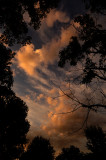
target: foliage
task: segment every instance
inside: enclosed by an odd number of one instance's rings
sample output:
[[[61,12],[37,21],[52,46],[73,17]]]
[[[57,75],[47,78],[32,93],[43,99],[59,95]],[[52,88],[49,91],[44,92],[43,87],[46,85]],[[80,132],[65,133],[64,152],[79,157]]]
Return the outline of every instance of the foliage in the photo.
[[[39,28],[41,21],[42,18],[46,16],[46,15],[50,10],[51,9],[56,7],[59,1],[60,0],[50,0],[52,1],[46,0],[0,0],[0,28],[2,31],[2,33],[0,37],[0,41],[5,43],[9,45],[13,45],[16,41],[18,43],[25,44],[27,41],[29,44],[31,37],[27,34],[28,32],[28,26],[32,26],[35,30]],[[24,14],[26,14],[26,12],[29,16],[29,22],[27,23],[24,18]]]
[[[26,143],[26,135],[29,129],[29,124],[27,120],[26,119],[27,114],[28,110],[28,108],[25,103],[21,99],[16,96],[12,90],[8,90],[7,88],[7,95],[4,94],[0,95],[0,159],[5,160],[11,160],[19,157],[22,153],[24,149],[23,145]]]
[[[14,53],[9,49],[5,47],[1,42],[0,44],[0,159],[5,160],[12,160],[16,158],[19,158],[23,151],[24,151],[24,146],[22,145],[26,144],[27,140],[26,139],[26,135],[29,130],[29,123],[26,119],[27,114],[28,112],[28,108],[24,101],[15,95],[11,88],[13,84],[13,77],[12,72],[10,67],[13,56],[14,58],[15,53]]]
[[[103,27],[102,26],[98,24],[96,25],[93,18],[90,15],[86,14],[85,15],[76,17],[75,20],[75,22],[79,23],[78,34],[78,36],[76,37],[72,37],[70,42],[68,46],[59,53],[60,61],[59,60],[59,65],[60,67],[64,67],[65,63],[68,62],[69,62],[71,66],[76,66],[78,63],[79,62],[83,63],[84,68],[83,69],[82,80],[81,82],[86,84],[91,82],[94,78],[98,78],[101,80],[102,80],[106,81],[106,66],[105,62],[106,54],[106,30],[101,28]],[[98,56],[98,60],[97,58]]]
[[[24,150],[24,143],[25,145],[27,141],[26,139],[26,135],[29,130],[29,123],[26,119],[27,114],[28,112],[28,108],[24,101],[15,95],[11,88],[13,84],[13,77],[12,72],[10,66],[11,66],[11,62],[15,54],[15,53],[11,51],[12,50],[8,48],[5,46],[10,46],[16,43],[22,44],[23,45],[30,42],[31,38],[28,34],[28,30],[29,26],[33,27],[35,30],[39,28],[41,21],[51,9],[56,7],[59,1],[60,0],[50,0],[52,1],[46,0],[0,0],[0,54],[0,159],[5,160],[11,160],[16,159],[20,157]],[[49,150],[52,158],[54,151],[53,150],[48,141],[45,140],[46,147],[48,144],[48,152]],[[25,16],[26,13],[27,15],[28,21],[26,21]],[[49,152],[48,155],[49,157]]]
[[[106,158],[106,133],[104,132],[103,132],[102,128],[94,126],[90,126],[85,129],[85,135],[87,139],[87,147],[90,152],[86,153],[84,153],[80,152],[79,148],[73,147],[75,146],[71,146],[68,148],[63,148],[61,153],[56,157],[56,160],[101,160],[99,159],[105,160]]]
[[[89,127],[85,129],[85,133],[87,140],[87,148],[92,152],[94,159],[106,159],[106,133],[103,132],[102,128],[94,126],[90,126],[92,127]]]
[[[84,107],[88,108],[88,111],[86,121],[87,121],[90,110],[92,110],[97,111],[99,107],[106,108],[106,96],[105,91],[103,88],[103,83],[105,86],[106,80],[106,30],[105,26],[103,22],[97,19],[95,21],[95,15],[91,12],[94,12],[97,17],[99,13],[102,13],[102,18],[105,18],[106,4],[106,2],[98,0],[95,3],[95,0],[84,0],[85,4],[88,4],[88,12],[89,14],[80,15],[74,18],[73,28],[76,29],[76,35],[70,38],[70,42],[69,42],[68,46],[59,52],[59,61],[58,63],[59,67],[64,67],[67,62],[70,66],[71,76],[69,82],[71,82],[75,84],[80,82],[80,84],[84,84],[89,87],[91,91],[90,93],[90,97],[84,97],[85,101],[84,102],[80,100],[79,99],[76,95],[72,93],[70,87],[69,89],[70,93],[66,94],[63,90],[62,92],[73,101],[75,102],[75,105]],[[86,93],[83,95],[86,95],[87,88],[82,92]],[[96,94],[96,90],[99,97],[98,99],[96,95]],[[74,75],[72,70],[74,70],[78,72],[74,73]],[[101,89],[100,87],[101,84]]]
[[[83,0],[85,3],[87,9],[90,9],[91,12],[95,12],[100,13],[104,15],[106,15],[106,1],[104,0]]]
[[[42,160],[42,159],[49,160],[53,160],[54,158],[54,150],[49,141],[49,140],[42,137],[38,137],[38,136],[34,138],[28,147],[27,152],[24,153],[21,159],[22,160],[33,160],[37,159]]]
[[[5,87],[10,88],[11,87],[13,83],[13,79],[12,72],[10,67],[12,58],[14,57],[15,53],[14,53],[9,49],[7,49],[1,42],[0,45],[0,86],[7,86]]]
[[[70,148],[63,148],[61,153],[56,157],[56,160],[81,160],[82,159],[82,155],[79,149],[79,148],[72,146],[68,147]]]

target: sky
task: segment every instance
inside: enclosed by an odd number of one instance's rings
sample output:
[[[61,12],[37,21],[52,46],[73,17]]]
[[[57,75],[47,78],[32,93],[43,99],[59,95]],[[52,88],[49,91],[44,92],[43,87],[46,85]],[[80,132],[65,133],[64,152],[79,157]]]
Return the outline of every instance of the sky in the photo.
[[[86,140],[84,136],[83,130],[80,130],[84,121],[86,118],[88,109],[80,108],[73,112],[73,109],[75,109],[75,103],[70,100],[70,98],[66,97],[63,92],[68,93],[73,93],[81,101],[85,102],[91,99],[91,103],[98,98],[99,92],[100,87],[104,87],[102,84],[98,85],[98,89],[94,84],[93,88],[93,92],[96,88],[96,93],[94,92],[91,96],[92,90],[90,86],[86,87],[85,85],[79,85],[79,83],[73,83],[69,80],[82,72],[76,69],[80,69],[82,67],[78,64],[77,68],[72,68],[68,65],[63,69],[58,67],[59,51],[68,45],[71,36],[77,35],[76,29],[72,26],[74,17],[83,14],[85,10],[81,0],[62,0],[57,9],[51,10],[47,17],[42,20],[40,28],[36,32],[33,28],[29,27],[29,33],[32,37],[32,43],[28,45],[20,47],[15,45],[14,49],[17,53],[13,62],[13,66],[12,66],[14,78],[14,84],[13,88],[16,94],[25,101],[28,106],[29,110],[27,119],[29,120],[31,126],[28,134],[28,138],[31,139],[35,136],[40,135],[46,138],[49,138],[57,153],[60,152],[61,148],[66,147],[73,145],[77,146],[81,148],[81,150],[85,151],[85,144]],[[100,111],[99,113],[91,112],[88,119],[88,124],[100,125],[104,127],[106,123],[105,112]],[[29,18],[27,12],[24,16],[26,22],[29,22],[30,16]],[[78,27],[78,24],[74,22],[74,26]],[[62,114],[66,112],[68,114]],[[86,93],[84,92],[86,88]],[[76,130],[80,131],[75,132]],[[89,97],[89,99],[86,98]]]

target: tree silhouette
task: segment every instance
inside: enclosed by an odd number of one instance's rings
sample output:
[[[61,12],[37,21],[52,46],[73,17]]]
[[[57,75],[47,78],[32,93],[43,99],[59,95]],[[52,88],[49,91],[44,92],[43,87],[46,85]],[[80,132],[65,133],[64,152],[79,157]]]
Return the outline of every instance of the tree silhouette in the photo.
[[[28,26],[32,26],[35,30],[39,28],[41,21],[41,19],[45,17],[46,15],[50,10],[51,9],[56,7],[59,1],[60,0],[50,0],[52,1],[46,0],[8,0],[0,0],[0,29],[2,29],[2,33],[0,37],[0,41],[10,45],[12,45],[16,42],[17,43],[25,44],[26,42],[30,42],[31,37],[27,35],[28,31]],[[27,13],[29,17],[29,21],[28,24],[25,20],[23,14]]]
[[[61,153],[56,157],[56,160],[101,160],[99,159],[105,160],[106,158],[106,133],[104,132],[103,131],[101,127],[91,126],[88,127],[84,130],[86,138],[87,138],[87,142],[86,145],[87,149],[91,152],[86,153],[80,152],[79,148],[74,147],[76,146],[71,146],[68,148],[63,148]]]
[[[83,158],[83,154],[80,152],[79,148],[72,146],[68,147],[70,148],[63,148],[61,153],[56,157],[56,160],[81,160]]]
[[[104,15],[106,15],[106,1],[102,0],[83,0],[85,3],[87,9],[90,9],[91,12],[95,12],[100,13]]]
[[[14,44],[17,43],[23,44],[28,43],[30,42],[31,38],[28,34],[28,26],[32,26],[35,30],[39,28],[41,21],[51,9],[56,7],[59,1],[59,0],[21,0],[0,0],[0,28],[1,32],[0,37],[0,159],[5,160],[11,160],[16,159],[20,157],[24,150],[24,143],[25,145],[27,141],[26,139],[26,135],[29,129],[29,123],[26,119],[28,108],[26,104],[18,97],[14,93],[11,88],[13,84],[13,77],[12,72],[10,67],[11,65],[11,61],[15,54],[11,50],[4,46],[6,44],[9,46]],[[29,20],[27,23],[24,17],[24,14],[26,14],[29,16]],[[50,146],[49,149],[50,151]]]
[[[2,86],[9,88],[11,87],[13,83],[13,79],[12,72],[10,67],[12,58],[14,57],[15,53],[14,53],[9,49],[7,49],[1,42],[0,44],[0,86],[4,87]]]
[[[93,19],[90,15],[86,14],[84,16],[80,16],[76,17],[74,21],[80,24],[80,26],[78,29],[78,36],[76,37],[72,37],[70,42],[69,44],[64,50],[60,51],[59,55],[60,57],[59,66],[62,67],[64,66],[66,62],[69,62],[71,66],[75,66],[79,63],[77,62],[82,62],[83,64],[83,66],[82,83],[90,83],[94,78],[98,78],[101,80],[106,81],[106,67],[105,63],[106,53],[106,30],[101,28],[103,27],[102,26],[98,24],[97,26]],[[99,56],[98,60],[97,60],[96,56]],[[95,56],[95,60],[94,58]]]
[[[5,160],[12,160],[16,158],[20,157],[20,153],[21,155],[24,149],[23,145],[26,144],[26,135],[29,129],[29,124],[27,120],[26,119],[27,114],[28,110],[28,109],[25,103],[19,98],[15,96],[15,94],[11,92],[12,94],[5,96],[4,95],[0,96],[0,159]]]
[[[68,81],[75,84],[78,83],[88,85],[90,86],[91,91],[90,95],[92,95],[92,97],[85,97],[86,102],[85,100],[84,102],[79,100],[79,98],[75,96],[72,92],[70,88],[68,94],[63,91],[62,92],[73,101],[74,101],[76,106],[78,106],[79,109],[82,105],[82,107],[86,107],[88,109],[87,118],[90,111],[91,110],[96,111],[101,108],[106,108],[106,95],[104,90],[102,86],[100,89],[100,84],[102,85],[106,83],[106,30],[105,26],[101,26],[104,24],[99,24],[95,19],[92,13],[88,14],[86,14],[78,16],[74,18],[74,22],[72,25],[75,29],[77,33],[76,36],[71,37],[68,46],[59,52],[59,61],[58,63],[59,67],[64,67],[66,63],[69,63],[70,67],[73,71],[75,67],[75,69],[74,73],[74,77],[72,73],[70,78]],[[104,4],[104,10],[102,7],[105,2],[97,0],[97,4],[95,1],[95,7],[100,7],[101,9],[101,13],[103,10],[103,13],[105,8],[106,10],[106,8]],[[96,95],[96,91],[97,91],[100,96],[99,100],[97,97],[95,99],[93,98],[94,94]],[[93,4],[92,4],[95,0],[88,1],[90,1],[90,5],[94,8]],[[75,23],[78,23],[77,28],[75,24]],[[96,85],[95,89],[92,87]],[[95,8],[93,12],[96,12]],[[77,71],[75,76],[75,73],[76,69]],[[85,94],[83,95],[86,95],[86,91],[85,89]],[[99,3],[104,2],[101,4]],[[88,119],[84,120],[87,121],[87,120]],[[86,0],[84,1],[87,2]],[[98,92],[97,90],[98,87]]]
[[[29,145],[27,151],[22,155],[21,160],[36,160],[34,159],[41,160],[43,159],[48,160],[53,160],[54,158],[54,150],[49,141],[49,140],[42,137],[37,137],[39,136],[35,137]]]
[[[85,133],[87,140],[87,148],[93,153],[89,155],[93,158],[91,159],[98,160],[102,159],[105,160],[106,158],[106,133],[103,132],[102,128],[94,126],[91,126],[85,129]]]
[[[0,45],[0,159],[5,160],[12,160],[16,158],[19,158],[22,153],[24,149],[24,146],[22,145],[26,144],[26,135],[29,129],[29,123],[26,119],[28,108],[26,104],[18,97],[15,94],[12,90],[11,87],[13,83],[13,77],[12,72],[10,67],[12,58],[14,57],[14,53],[9,49],[5,47],[1,42]]]

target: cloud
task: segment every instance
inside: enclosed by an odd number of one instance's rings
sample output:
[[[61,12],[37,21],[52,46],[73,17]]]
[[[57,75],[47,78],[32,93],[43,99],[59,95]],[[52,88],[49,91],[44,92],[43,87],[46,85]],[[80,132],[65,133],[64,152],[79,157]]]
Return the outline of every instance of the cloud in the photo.
[[[71,112],[73,109],[73,104],[71,100],[65,96],[63,96],[59,98],[58,99],[57,104],[54,106],[48,114],[48,123],[45,124],[47,125],[42,125],[42,129],[44,133],[48,135],[51,139],[51,140],[57,151],[58,152],[60,152],[60,149],[63,147],[69,147],[70,145],[74,145],[80,148],[84,151],[86,150],[86,138],[85,138],[83,130],[80,130],[87,116],[88,111],[89,110],[85,108],[81,108],[75,111],[75,112]],[[99,125],[103,127],[105,127],[105,115],[102,114],[98,112],[98,113],[91,111],[87,122],[87,125]],[[55,103],[56,102],[51,100],[53,99],[51,97],[49,104],[51,107],[51,103],[53,107],[53,102]],[[58,94],[61,96],[61,92]],[[67,114],[64,114],[65,112]],[[69,113],[70,111],[71,113]],[[63,114],[61,114],[62,112]]]
[[[61,34],[58,38],[58,36],[56,36],[49,42],[43,45],[42,48],[38,49],[35,49],[33,44],[27,45],[20,48],[19,51],[17,51],[16,57],[18,64],[19,67],[25,71],[28,75],[33,76],[35,72],[36,68],[41,66],[41,63],[44,63],[44,65],[53,64],[56,59],[57,61],[58,57],[59,51],[63,48],[68,45],[69,41],[71,36],[75,35],[75,31],[71,24],[70,25],[67,29],[62,28],[61,30]]]
[[[74,107],[72,101],[68,98],[66,96],[62,96],[62,92],[55,88],[48,91],[48,96],[43,95],[45,94],[40,94],[37,98],[40,102],[43,98],[43,104],[38,105],[37,101],[33,102],[31,99],[26,96],[26,99],[24,98],[27,103],[30,104],[31,107],[29,111],[30,111],[28,117],[31,123],[31,128],[29,133],[28,134],[28,138],[32,138],[36,135],[40,135],[46,138],[50,138],[51,142],[51,144],[55,147],[56,153],[57,155],[63,147],[69,147],[70,145],[74,145],[80,148],[82,152],[83,151],[86,151],[86,139],[84,135],[83,130],[79,130],[82,126],[86,118],[87,114],[87,109],[83,108],[81,108],[72,113],[66,113],[71,111],[72,111]],[[99,125],[104,127],[105,125],[105,115],[99,113],[91,112],[88,121],[87,120],[88,125]],[[44,101],[48,102],[45,106]],[[67,114],[59,114],[61,113],[65,113]],[[57,96],[56,99],[53,97]],[[48,119],[47,117],[48,114]]]
[[[58,100],[56,99],[54,99],[50,97],[49,98],[48,96],[47,101],[49,105],[54,107],[57,106]]]
[[[66,14],[65,12],[54,10],[50,10],[52,11],[48,14],[46,19],[45,20],[48,27],[53,27],[54,23],[57,21],[61,22],[62,23],[67,23],[71,20],[70,19]]]
[[[39,96],[37,96],[37,100],[39,101],[45,97],[44,94],[39,94]]]
[[[34,45],[32,44],[28,45],[27,45],[20,48],[16,55],[16,59],[18,60],[18,66],[28,73],[28,75],[33,75],[34,73],[34,68],[39,64],[41,60],[40,55],[37,51],[38,50],[34,50]]]
[[[45,89],[40,86],[35,80],[29,77],[30,81],[30,82],[33,86],[33,88],[36,87],[39,89],[41,89],[41,93],[35,95],[35,101],[31,100],[33,98],[31,98],[34,93],[30,93],[31,97],[27,96],[23,98],[27,103],[30,107],[28,117],[29,121],[30,119],[31,127],[30,131],[28,135],[29,139],[31,135],[31,139],[32,138],[36,135],[41,135],[46,137],[44,138],[50,138],[52,143],[55,147],[55,149],[56,149],[58,153],[62,147],[69,147],[69,145],[77,145],[78,147],[82,146],[81,150],[85,150],[85,143],[86,141],[82,130],[73,134],[72,133],[82,127],[82,125],[86,117],[87,111],[86,109],[80,109],[75,112],[68,114],[58,114],[60,113],[69,112],[74,109],[73,108],[73,104],[71,100],[65,96],[64,97],[62,91],[59,91],[56,87],[50,90]],[[81,100],[86,101],[86,98],[90,98],[91,100],[91,90],[88,86],[87,92],[88,96],[84,99],[83,96],[84,96],[83,91],[86,87],[83,85],[76,85],[70,84],[70,88],[73,93]],[[89,117],[88,125],[89,124],[100,124],[100,126],[103,126],[104,121],[105,121],[103,116],[99,114],[95,113],[91,113]],[[42,70],[45,74],[46,72],[48,76],[52,75],[52,73],[48,71],[46,67],[43,67]],[[33,72],[35,72],[35,68],[39,66],[40,63],[42,58],[36,63],[36,64],[33,68]],[[60,85],[62,85],[62,89],[66,89],[67,93],[69,93],[67,89],[68,85],[63,83]],[[38,79],[45,83],[42,79],[39,75]],[[35,46],[32,46],[34,54],[36,54],[34,47]],[[48,83],[48,79],[44,80]],[[35,60],[33,57],[31,60]],[[46,63],[47,65],[47,61],[45,59]],[[38,56],[42,57],[42,55]],[[41,102],[40,104],[38,103]]]
[[[50,10],[52,11],[47,15],[47,17],[42,20],[42,23],[40,28],[38,32],[39,32],[39,37],[40,35],[43,41],[43,38],[45,43],[44,43],[41,48],[37,49],[35,48],[34,44],[27,45],[20,48],[17,52],[16,57],[19,68],[23,69],[28,75],[33,76],[36,72],[36,68],[42,68],[41,64],[43,63],[44,65],[53,64],[56,59],[57,61],[58,57],[59,51],[63,48],[67,46],[70,40],[70,37],[76,34],[76,32],[74,28],[72,26],[72,22],[70,22],[70,18],[66,15],[66,13],[61,11],[57,11],[55,8],[54,10]],[[60,31],[60,35],[53,35],[54,37],[49,41],[45,39],[48,39],[48,33],[50,36],[51,32],[48,32],[50,27],[54,27],[53,26],[56,21],[58,21],[62,23],[70,23],[70,25],[68,27],[64,28],[61,26]],[[28,19],[28,16],[26,12],[25,18]],[[41,36],[42,34],[43,36],[43,37]]]
[[[81,108],[75,112],[71,113],[67,113],[68,112],[72,111],[75,105],[70,99],[63,95],[62,91],[57,89],[62,86],[63,91],[65,88],[68,94],[69,92],[69,84],[65,84],[64,81],[68,75],[69,78],[77,75],[77,73],[80,74],[79,70],[80,66],[78,66],[78,72],[74,72],[61,71],[66,73],[61,76],[60,69],[53,66],[55,61],[58,61],[58,55],[60,50],[67,46],[70,40],[70,37],[76,35],[76,30],[72,25],[73,21],[70,22],[69,18],[65,13],[56,10],[52,10],[48,15],[42,22],[41,28],[39,30],[39,35],[42,40],[42,47],[37,49],[36,45],[32,44],[21,47],[17,52],[16,56],[16,60],[18,67],[19,74],[16,73],[17,67],[15,73],[15,77],[21,79],[20,81],[21,85],[15,86],[19,94],[23,93],[21,97],[26,102],[29,107],[28,119],[29,119],[31,126],[30,131],[27,136],[32,139],[36,135],[41,135],[47,137],[45,138],[50,138],[52,143],[59,152],[62,147],[67,147],[70,145],[80,145],[77,147],[83,146],[82,148],[84,151],[85,141],[86,141],[82,130],[73,134],[72,133],[77,130],[81,127],[85,119],[87,114],[87,109]],[[93,99],[97,100],[98,96],[100,99],[100,96],[96,95],[92,95],[91,88],[88,87],[85,99],[84,100],[85,92],[84,92],[85,86],[83,85],[70,84],[70,89],[80,101],[87,102],[89,97],[91,104]],[[89,117],[88,124],[99,124],[104,125],[104,116],[93,112],[92,111]],[[50,32],[56,21],[63,23],[67,23],[70,25],[64,29],[61,24],[60,34],[52,34]],[[52,86],[49,81],[50,79],[54,79],[57,83]],[[28,15],[25,15],[26,20],[28,23]],[[23,71],[25,71],[27,75],[23,75]],[[52,64],[53,70],[49,68]],[[79,24],[73,24],[77,27]],[[59,74],[54,74],[58,71]],[[50,35],[53,37],[49,39]],[[68,114],[59,114],[61,113],[66,113]],[[61,83],[59,82],[61,78]],[[52,89],[50,88],[55,87]]]
[[[39,35],[43,43],[48,42],[51,36],[51,39],[55,34],[59,32],[60,30],[57,29],[59,28],[55,29],[53,28],[55,23],[56,21],[57,23],[57,21],[61,23],[60,29],[61,28],[63,23],[65,24],[70,23],[70,19],[65,12],[64,12],[54,9],[55,10],[51,10],[49,14],[46,15],[48,16],[41,21],[41,25],[39,29],[38,31],[37,29],[37,32]]]
[[[48,122],[47,124],[42,126],[42,130],[51,138],[51,140],[57,151],[61,151],[59,150],[64,147],[69,147],[67,146],[74,144],[75,146],[78,142],[79,145],[79,137],[81,138],[82,136],[82,134],[78,132],[76,136],[76,134],[72,134],[74,131],[80,128],[84,119],[84,114],[81,114],[81,109],[79,115],[79,111],[74,112],[76,113],[68,114],[59,114],[57,113],[67,112],[71,110],[71,105],[67,105],[64,103],[66,103],[63,99],[65,98],[62,98],[59,103],[57,107],[56,107],[54,112],[50,112],[48,115]],[[54,115],[52,114],[55,113]],[[78,135],[79,133],[79,136]]]
[[[46,64],[51,63],[51,64],[54,63],[55,60],[58,59],[58,55],[60,50],[68,45],[69,41],[70,41],[70,37],[74,35],[75,35],[75,31],[73,27],[71,25],[70,23],[70,25],[67,29],[61,28],[61,35],[59,37],[57,36],[45,45],[41,48],[43,49],[38,50],[41,52],[42,58],[43,60]]]

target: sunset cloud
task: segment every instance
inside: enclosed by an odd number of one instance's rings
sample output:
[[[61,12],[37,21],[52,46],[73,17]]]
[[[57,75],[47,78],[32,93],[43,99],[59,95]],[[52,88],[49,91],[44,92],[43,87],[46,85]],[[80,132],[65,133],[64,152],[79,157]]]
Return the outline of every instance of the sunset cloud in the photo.
[[[54,23],[57,21],[61,22],[62,23],[67,23],[71,20],[70,19],[66,14],[65,12],[55,10],[51,10],[51,12],[50,12],[45,20],[48,27],[53,27]]]
[[[39,101],[44,98],[45,98],[44,94],[39,94],[39,96],[37,96],[37,100]]]
[[[80,102],[87,104],[99,103],[104,98],[100,96],[100,88],[104,90],[104,84],[100,84],[97,88],[97,83],[91,86],[90,85],[86,87],[84,84],[79,84],[78,79],[73,84],[73,78],[75,78],[82,74],[83,65],[80,63],[75,67],[66,65],[64,69],[58,67],[59,51],[68,45],[71,37],[77,35],[76,27],[80,27],[78,23],[74,23],[69,17],[75,16],[69,8],[69,12],[61,11],[54,9],[49,12],[46,17],[42,20],[40,28],[36,32],[29,26],[29,32],[32,37],[32,43],[21,47],[21,48],[16,51],[17,53],[13,62],[15,67],[13,71],[14,75],[14,90],[17,95],[25,101],[29,108],[28,117],[27,117],[31,125],[30,130],[27,136],[30,139],[34,138],[34,136],[42,136],[49,139],[55,148],[57,154],[64,147],[68,147],[71,145],[75,145],[82,148],[81,150],[85,151],[85,143],[86,141],[84,135],[83,130],[80,130],[86,118],[88,109],[80,107],[74,111],[72,111],[80,105],[74,101],[70,98],[63,93],[65,93],[75,98]],[[90,114],[87,123],[89,125],[98,125],[105,126],[105,113],[104,115],[98,112],[90,112]],[[24,20],[29,24],[30,18],[27,12],[24,15]],[[40,7],[37,5],[34,7]],[[71,15],[68,13],[71,12]],[[76,0],[75,5],[77,1]],[[63,8],[64,11],[64,5]]]
[[[30,75],[33,75],[34,74],[34,70],[36,66],[40,63],[41,60],[40,55],[37,51],[38,50],[34,50],[34,45],[32,44],[30,45],[28,45],[21,47],[19,51],[18,51],[16,55],[16,59],[18,60],[18,64],[20,68],[21,68]]]
[[[80,128],[82,128],[82,127],[87,115],[87,109],[81,108],[80,109],[76,111],[71,113],[67,113],[68,112],[72,110],[71,104],[71,100],[70,103],[70,105],[66,105],[65,99],[63,97],[60,101],[60,102],[56,108],[55,106],[55,114],[52,113],[54,112],[50,112],[48,115],[48,119],[49,119],[47,124],[42,126],[42,130],[51,138],[51,140],[57,151],[61,151],[59,150],[64,147],[69,147],[70,145],[74,145],[78,147],[83,151],[87,150],[86,149],[85,145],[86,141],[83,130],[84,128],[81,131]],[[87,125],[98,125],[105,126],[104,119],[105,121],[105,116],[102,115],[98,113],[98,116],[97,113],[91,112],[87,121]],[[58,114],[60,113],[65,113],[67,114]]]
[[[48,96],[47,101],[50,106],[56,106],[58,102],[58,100],[56,99],[54,99],[50,97],[49,98]]]
[[[43,35],[43,37],[41,36],[42,41],[44,39],[46,43],[43,44],[41,48],[37,49],[36,50],[36,46],[34,46],[34,44],[27,45],[22,47],[17,51],[16,58],[19,68],[23,69],[29,76],[34,76],[36,72],[36,67],[41,68],[41,64],[43,63],[46,67],[49,64],[53,64],[54,62],[54,61],[58,60],[58,55],[60,50],[68,45],[69,41],[70,41],[70,37],[76,34],[76,31],[74,27],[73,29],[72,23],[74,22],[70,22],[70,19],[65,12],[59,11],[55,9],[53,10],[51,10],[47,17],[42,20],[42,23],[40,29],[37,31],[39,35]],[[48,32],[47,28],[49,27],[53,27],[53,26],[56,21],[58,21],[62,23],[70,23],[70,25],[68,27],[64,28],[61,26],[60,31],[60,35],[54,35],[54,36],[51,40],[46,42],[46,37],[48,37],[47,35],[52,33],[47,33],[46,35],[46,32]],[[27,19],[28,16],[26,12],[25,18]]]
[[[79,145],[80,138],[84,136],[82,136],[82,131],[79,132],[74,134],[72,133],[77,130],[81,127],[85,117],[85,113],[83,110],[79,110],[73,113],[68,114],[66,112],[68,112],[72,110],[71,105],[72,104],[68,105],[66,103],[65,98],[61,98],[60,103],[59,101],[57,108],[56,106],[54,112],[50,112],[48,115],[48,122],[47,124],[42,126],[42,128],[43,132],[47,134],[51,139],[51,140],[57,151],[61,151],[59,150],[63,147],[69,147],[69,145],[76,145],[78,143]],[[60,113],[66,113],[66,114],[58,114]],[[81,141],[80,145],[82,143]],[[53,114],[54,113],[56,114]]]
[[[61,34],[58,38],[57,36],[55,37],[49,42],[43,45],[42,48],[38,49],[35,49],[33,44],[27,45],[20,48],[18,52],[17,50],[16,58],[18,63],[18,66],[24,70],[28,75],[33,76],[35,72],[36,68],[36,67],[40,67],[41,63],[44,63],[46,65],[55,63],[53,62],[58,59],[58,55],[60,50],[61,49],[68,45],[71,36],[75,35],[75,33],[76,33],[74,29],[71,25],[66,29],[62,28],[61,30]]]

